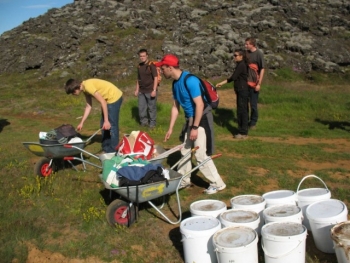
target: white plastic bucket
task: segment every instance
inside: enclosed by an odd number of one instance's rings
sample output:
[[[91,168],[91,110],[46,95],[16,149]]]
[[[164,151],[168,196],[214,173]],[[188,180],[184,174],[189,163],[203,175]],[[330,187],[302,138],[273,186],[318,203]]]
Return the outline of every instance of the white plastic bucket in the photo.
[[[240,263],[258,263],[258,250],[257,246],[258,240],[258,235],[252,228],[243,226],[231,226],[222,229],[216,232],[213,236],[213,243],[216,253],[217,259],[219,263],[227,263],[231,262]]]
[[[240,210],[232,209],[221,213],[219,216],[220,223],[221,221],[222,228],[232,226],[244,226],[249,227],[257,231],[259,227],[260,219],[260,218],[259,214],[253,211],[245,210]]]
[[[280,205],[276,206],[272,206],[267,208],[263,211],[263,213],[265,224],[267,224],[271,222],[293,222],[297,223],[302,224],[303,217],[301,208],[295,205]]]
[[[262,238],[261,245],[264,252],[265,263],[305,263],[305,255],[306,243],[307,231],[306,227],[301,224],[292,222],[272,222],[263,226],[262,231]]]
[[[332,237],[338,263],[350,263],[350,221],[348,221],[335,225],[331,230],[331,239]]]
[[[227,207],[225,203],[221,201],[217,200],[214,200],[208,199],[206,200],[202,200],[194,202],[190,205],[190,208],[191,216],[209,216],[218,217],[222,212],[227,210]]]
[[[259,226],[257,230],[259,237],[261,233],[261,229],[264,224],[263,215],[263,211],[266,207],[266,203],[265,199],[261,196],[257,195],[239,195],[241,196],[232,197],[230,201],[232,209],[241,209],[246,210],[253,211],[259,214],[260,220]]]
[[[297,189],[297,203],[298,205],[302,210],[304,217],[303,224],[308,228],[306,229],[311,230],[310,224],[308,219],[306,215],[306,208],[311,204],[318,201],[327,200],[331,198],[331,193],[327,187],[323,180],[315,175],[306,175],[300,182]],[[311,188],[300,190],[299,191],[301,184],[308,178],[315,178],[321,181],[323,184],[325,188]]]
[[[217,262],[212,240],[214,233],[221,229],[221,224],[219,220],[211,216],[196,216],[185,219],[181,222],[180,226],[180,230],[182,237],[185,263],[201,262],[204,263],[213,263]]]
[[[347,221],[347,217],[348,211],[346,205],[342,201],[334,199],[319,201],[309,205],[306,210],[306,213],[309,220],[312,233],[316,247],[321,251],[327,253],[335,253],[331,236],[330,232],[332,227],[339,223]]]
[[[293,204],[296,205],[296,194],[294,191],[290,190],[279,190],[275,191],[268,192],[262,195],[262,196],[266,201],[266,207],[269,207],[275,205],[289,204]]]

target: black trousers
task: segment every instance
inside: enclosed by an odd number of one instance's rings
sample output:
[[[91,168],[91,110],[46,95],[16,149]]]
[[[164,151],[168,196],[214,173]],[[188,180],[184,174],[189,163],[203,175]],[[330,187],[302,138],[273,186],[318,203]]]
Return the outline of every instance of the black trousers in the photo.
[[[237,89],[239,90],[235,90],[236,95],[237,109],[237,117],[238,129],[238,133],[242,135],[247,135],[248,133],[248,129],[249,109],[249,104],[248,106],[249,100],[249,90],[247,89]]]

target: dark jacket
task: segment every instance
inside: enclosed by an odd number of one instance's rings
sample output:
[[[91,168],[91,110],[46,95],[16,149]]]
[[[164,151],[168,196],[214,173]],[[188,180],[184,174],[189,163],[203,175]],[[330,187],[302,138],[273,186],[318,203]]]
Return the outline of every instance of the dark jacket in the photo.
[[[229,83],[233,81],[234,81],[234,89],[237,93],[237,91],[248,90],[247,78],[248,76],[248,70],[246,62],[242,60],[237,63],[236,68],[231,77],[227,79],[228,84]]]

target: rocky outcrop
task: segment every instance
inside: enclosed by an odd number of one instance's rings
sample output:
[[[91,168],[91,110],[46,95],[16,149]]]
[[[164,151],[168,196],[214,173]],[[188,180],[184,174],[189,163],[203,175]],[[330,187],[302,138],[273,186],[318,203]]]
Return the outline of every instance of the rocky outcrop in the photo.
[[[165,53],[175,53],[180,57],[181,66],[203,76],[211,77],[231,72],[233,65],[232,54],[235,48],[243,48],[245,37],[252,36],[258,38],[258,46],[264,53],[268,68],[272,71],[279,68],[288,67],[301,72],[309,72],[313,70],[328,72],[340,72],[346,70],[350,63],[350,5],[348,0],[302,0],[298,1],[282,0],[249,0],[245,1],[229,0],[218,1],[178,0],[135,1],[131,0],[77,0],[59,9],[52,9],[43,15],[25,22],[21,26],[0,35],[0,73],[35,70],[44,76],[56,73],[64,76],[72,73],[90,77],[107,75],[111,76],[126,77],[135,71],[136,55],[139,48],[144,47],[148,48],[152,57],[159,58]]]

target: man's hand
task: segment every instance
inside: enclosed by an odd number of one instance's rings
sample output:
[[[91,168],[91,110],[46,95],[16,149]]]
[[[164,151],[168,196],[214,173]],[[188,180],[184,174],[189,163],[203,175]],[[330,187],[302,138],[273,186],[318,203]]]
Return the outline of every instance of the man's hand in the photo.
[[[194,140],[193,141],[197,139],[198,137],[198,128],[197,130],[191,129],[190,134],[190,140]]]

